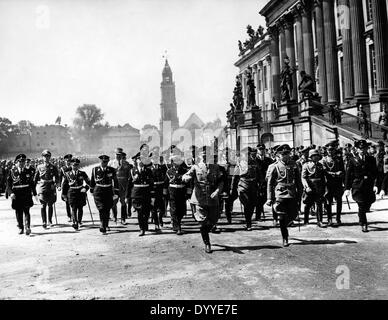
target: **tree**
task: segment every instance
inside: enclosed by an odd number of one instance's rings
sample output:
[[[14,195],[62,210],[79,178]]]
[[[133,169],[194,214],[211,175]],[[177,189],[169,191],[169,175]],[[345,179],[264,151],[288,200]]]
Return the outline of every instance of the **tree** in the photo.
[[[7,118],[4,118],[0,117],[0,152],[7,152],[7,143],[10,136],[15,130],[15,125],[13,125],[11,121]]]
[[[34,126],[34,124],[28,120],[22,120],[17,123],[16,127],[19,133],[24,134],[31,134],[31,130]]]
[[[109,127],[109,123],[102,124],[102,120],[104,119],[104,115],[100,109],[94,105],[85,104],[77,108],[76,113],[76,117],[73,121],[74,129],[74,134],[75,138],[79,140],[81,144],[81,148],[86,152],[92,153],[96,153],[99,149],[101,145],[101,140],[102,136],[106,131]]]

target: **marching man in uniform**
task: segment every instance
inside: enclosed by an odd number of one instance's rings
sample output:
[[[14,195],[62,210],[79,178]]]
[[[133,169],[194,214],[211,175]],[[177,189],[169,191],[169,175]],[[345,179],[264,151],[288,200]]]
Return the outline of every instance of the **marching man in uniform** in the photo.
[[[114,222],[117,222],[117,206],[119,200],[121,205],[120,211],[121,209],[121,224],[125,224],[126,219],[127,215],[127,210],[126,197],[130,172],[130,166],[128,162],[123,159],[123,148],[116,148],[115,152],[116,154],[116,158],[108,162],[108,166],[115,168],[119,187],[119,198],[115,200],[112,209],[114,218]]]
[[[333,197],[336,202],[336,221],[337,225],[341,225],[342,198],[344,191],[343,185],[344,181],[345,172],[344,163],[342,157],[336,155],[336,151],[335,142],[326,145],[328,153],[328,155],[321,160],[325,172],[327,184],[325,195],[325,206],[327,214],[328,222],[328,226],[332,226],[332,211]]]
[[[298,209],[297,200],[302,190],[301,174],[295,162],[290,159],[290,155],[291,149],[289,145],[283,145],[277,148],[277,153],[279,157],[278,161],[270,166],[268,174],[267,199],[266,205],[269,206],[273,205],[273,208],[279,220],[281,232],[283,239],[283,246],[288,246],[288,222],[293,220],[296,215],[297,217]]]
[[[93,195],[96,206],[99,211],[100,219],[100,232],[105,235],[107,230],[109,231],[109,219],[110,211],[113,206],[114,200],[118,199],[118,195],[119,191],[118,181],[116,175],[116,170],[108,165],[109,160],[109,156],[105,155],[102,155],[99,157],[100,161],[100,166],[94,167],[92,170],[90,185],[90,191]]]
[[[152,219],[155,225],[155,231],[160,232],[160,227],[158,226],[163,226],[163,217],[165,214],[165,204],[164,199],[163,192],[166,176],[167,166],[160,161],[160,148],[156,146],[152,150],[151,158],[152,164],[150,168],[152,172],[154,184],[151,192],[155,201],[151,209]]]
[[[26,155],[20,153],[15,159],[16,164],[10,171],[8,178],[7,185],[8,189],[7,191],[10,196],[12,200],[12,207],[15,211],[19,230],[19,234],[23,234],[24,230],[23,217],[23,213],[25,217],[25,227],[26,235],[29,235],[31,233],[30,224],[30,214],[29,209],[33,206],[32,193],[36,198],[36,192],[34,184],[34,180],[33,171],[31,168],[25,168]]]
[[[376,200],[376,193],[378,189],[375,185],[377,174],[377,167],[376,160],[374,157],[367,154],[367,150],[370,145],[364,140],[355,141],[355,146],[357,154],[354,157],[350,158],[347,168],[345,179],[345,194],[347,198],[350,194],[350,190],[352,190],[352,199],[357,202],[359,210],[358,212],[359,218],[359,222],[362,228],[362,232],[368,232],[367,220],[366,213],[369,212],[371,206]]]
[[[181,152],[174,146],[171,150],[171,154],[170,159],[171,163],[167,169],[164,188],[163,193],[169,196],[170,207],[170,211],[172,226],[177,235],[182,235],[183,233],[181,229],[181,221],[186,213],[186,196],[187,190],[186,186],[182,181],[182,177],[188,170],[188,168],[184,161],[183,161]]]
[[[314,149],[309,151],[309,155],[310,161],[304,164],[302,168],[302,182],[304,189],[303,197],[303,201],[305,205],[304,212],[304,224],[309,224],[309,215],[311,207],[315,204],[316,206],[317,226],[323,228],[323,206],[325,190],[326,184],[325,173],[322,163],[319,162],[321,156],[320,155],[318,149]]]
[[[196,204],[196,210],[194,215],[197,221],[199,221],[201,225],[200,229],[202,238],[205,245],[205,253],[211,253],[211,247],[209,233],[217,222],[219,211],[219,195],[223,188],[223,177],[218,165],[209,163],[208,156],[210,156],[210,151],[208,147],[203,147],[203,148],[200,154],[200,160],[198,164],[193,165],[187,173],[182,176],[182,181],[187,182],[194,178],[194,188],[190,203]]]
[[[156,198],[152,198],[151,191],[153,187],[153,175],[150,168],[149,153],[143,150],[148,149],[142,144],[141,151],[132,158],[135,164],[130,173],[129,183],[126,198],[131,200],[133,206],[137,213],[140,231],[139,236],[144,236],[146,231],[148,231],[148,221],[150,214],[151,208],[154,204]]]
[[[85,172],[78,169],[81,160],[73,158],[70,160],[71,166],[71,170],[64,173],[64,177],[62,185],[62,198],[66,200],[69,204],[71,208],[72,219],[73,225],[72,225],[75,230],[78,230],[79,226],[82,226],[83,208],[86,204],[86,193],[89,189],[90,181],[88,176]],[[83,185],[85,181],[86,185]]]
[[[71,160],[73,156],[70,154],[68,154],[64,156],[65,164],[61,167],[59,171],[59,175],[60,185],[64,184],[63,183],[63,180],[66,172],[72,170],[71,164]],[[61,200],[65,201],[66,206],[66,210],[69,221],[70,223],[72,220],[72,215],[70,206],[68,200],[64,200],[63,196]]]
[[[61,190],[59,178],[58,168],[50,162],[51,156],[51,152],[47,150],[43,150],[42,155],[45,163],[40,164],[37,168],[34,180],[37,190],[38,197],[42,206],[41,211],[42,220],[43,224],[43,228],[47,229],[47,216],[46,209],[48,206],[48,218],[49,226],[52,226],[53,206],[57,199],[56,186],[60,192]],[[37,185],[38,181],[41,184]]]

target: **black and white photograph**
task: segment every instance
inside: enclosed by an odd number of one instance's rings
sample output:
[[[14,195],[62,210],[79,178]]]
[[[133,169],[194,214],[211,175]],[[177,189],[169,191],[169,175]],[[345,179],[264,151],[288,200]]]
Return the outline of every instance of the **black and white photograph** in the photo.
[[[181,318],[240,318],[249,311],[238,303],[289,300],[388,300],[388,0],[0,0],[0,300],[106,300],[145,301],[140,310],[144,319]]]

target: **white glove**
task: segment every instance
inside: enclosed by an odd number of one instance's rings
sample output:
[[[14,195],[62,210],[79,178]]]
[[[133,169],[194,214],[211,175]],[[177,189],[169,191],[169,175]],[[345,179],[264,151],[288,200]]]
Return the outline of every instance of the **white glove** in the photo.
[[[116,200],[120,197],[118,195],[114,195],[113,198],[113,200]]]
[[[350,190],[346,190],[344,194],[345,194],[345,197],[349,197],[350,195]]]
[[[214,191],[211,195],[211,199],[214,199],[218,194],[218,190]]]
[[[16,196],[13,192],[10,196],[11,199],[14,200],[16,199]]]
[[[37,195],[35,195],[34,198],[37,204],[39,204],[39,199]]]
[[[373,190],[375,193],[376,195],[378,192],[378,187],[376,186],[374,186]]]
[[[81,191],[83,193],[87,192],[86,188],[82,188]]]
[[[272,206],[272,200],[269,200],[264,204],[269,207]]]
[[[381,199],[383,199],[385,195],[384,189],[383,191],[382,189],[379,195]]]
[[[151,206],[154,206],[155,200],[155,198],[151,198]]]

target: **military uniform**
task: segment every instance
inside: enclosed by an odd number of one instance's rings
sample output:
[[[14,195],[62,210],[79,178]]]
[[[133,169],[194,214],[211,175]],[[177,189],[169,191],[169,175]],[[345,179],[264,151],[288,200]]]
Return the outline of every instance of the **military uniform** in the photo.
[[[264,205],[266,201],[267,197],[267,184],[264,180],[259,186],[257,199],[258,199],[256,207],[256,219],[258,220],[261,216],[262,214],[264,217]],[[258,167],[261,172],[261,176],[264,177],[266,176],[268,169],[269,166],[274,162],[271,158],[264,156],[262,156],[258,154],[256,158],[256,160]],[[261,149],[265,150],[265,145],[258,145],[258,148]]]
[[[59,176],[60,186],[61,184],[62,186],[65,175],[66,172],[71,170],[71,166],[64,163],[60,168],[59,172]],[[66,210],[68,218],[71,219],[72,217],[71,208],[68,202],[62,196],[62,200],[65,201],[66,206]],[[67,154],[69,155],[65,155],[64,158],[66,160],[71,160],[72,156],[71,154]]]
[[[48,162],[44,162],[38,166],[36,172],[34,180],[37,190],[38,197],[42,206],[41,211],[41,215],[44,229],[47,224],[47,219],[46,208],[48,205],[48,217],[49,225],[52,225],[53,206],[57,199],[56,187],[60,187],[59,175],[58,168],[53,164]],[[51,153],[46,150],[41,154],[44,156],[50,156],[51,158]]]
[[[150,167],[152,173],[153,179],[153,189],[151,190],[152,196],[155,200],[151,208],[152,219],[155,225],[156,230],[160,229],[158,225],[163,226],[163,217],[165,214],[165,205],[163,191],[165,185],[167,168],[166,164],[161,164],[155,160]]]
[[[138,217],[138,221],[140,230],[140,236],[144,235],[146,230],[148,232],[148,221],[150,214],[152,198],[151,192],[153,188],[153,175],[149,165],[143,164],[143,168],[137,163],[130,171],[130,175],[127,193],[127,198],[131,198],[132,204],[137,213]],[[133,158],[136,162],[138,158],[142,159],[139,153]]]
[[[92,169],[92,173],[90,183],[90,190],[93,195],[96,206],[99,211],[101,225],[100,230],[104,235],[109,227],[109,217],[110,211],[113,206],[114,200],[114,196],[118,197],[119,190],[118,181],[116,175],[116,170],[109,166],[104,167],[100,165]],[[104,155],[100,156],[100,160],[108,162],[109,156]]]
[[[183,181],[189,181],[190,179],[194,179],[194,190],[190,202],[196,205],[195,218],[201,225],[200,229],[202,238],[205,244],[205,249],[207,253],[211,252],[209,232],[212,230],[217,221],[219,213],[219,195],[223,188],[223,178],[219,166],[215,164],[207,164],[205,159],[197,164],[193,165],[187,173],[183,177]],[[205,150],[202,154],[203,160],[205,157]],[[215,197],[211,197],[212,193]]]
[[[297,165],[294,161],[290,160],[284,163],[280,158],[278,161],[270,166],[268,170],[267,191],[267,198],[268,202],[273,204],[273,207],[279,219],[280,227],[283,240],[283,245],[288,245],[288,232],[287,228],[288,222],[293,220],[298,214],[298,207],[297,200],[300,196],[302,187],[301,179],[301,175]],[[278,147],[277,152],[282,153],[289,153],[291,148],[287,145]]]
[[[65,198],[71,208],[73,226],[77,231],[79,224],[82,224],[83,212],[83,208],[86,204],[87,190],[89,190],[89,186],[91,183],[87,174],[83,171],[76,169],[77,170],[70,169],[65,172],[62,185],[62,198]],[[73,162],[77,162],[78,159],[74,159]],[[86,183],[86,185],[83,184]]]
[[[248,150],[248,159],[241,160],[235,170],[232,183],[235,186],[237,183],[237,188],[239,199],[242,204],[244,208],[244,214],[246,222],[246,227],[249,232],[252,227],[252,216],[255,208],[257,204],[257,198],[259,190],[259,186],[264,183],[264,179],[255,159],[252,156],[252,150]],[[238,183],[235,181],[238,180]]]
[[[8,188],[7,192],[11,195],[12,201],[12,207],[15,211],[19,230],[19,233],[22,234],[24,230],[23,217],[23,213],[25,218],[25,225],[26,235],[29,235],[31,231],[30,226],[30,214],[29,209],[33,206],[32,193],[35,197],[37,193],[35,189],[34,180],[33,170],[30,168],[22,168],[15,165],[10,171],[10,173],[7,179],[7,184]],[[23,161],[26,159],[25,155],[21,154],[16,157],[16,161],[22,160]]]
[[[323,227],[322,221],[323,217],[323,205],[326,183],[325,172],[322,163],[318,162],[315,162],[311,160],[303,165],[302,170],[302,182],[304,190],[302,198],[305,205],[304,212],[304,223],[308,225],[309,218],[309,214],[311,208],[315,203],[316,207],[317,224],[319,227]],[[320,156],[318,150],[310,150],[309,157]]]
[[[367,233],[367,219],[366,214],[370,209],[371,205],[376,201],[376,196],[374,190],[375,182],[377,175],[377,167],[375,158],[366,154],[362,158],[359,154],[351,159],[348,165],[345,178],[345,186],[346,190],[352,190],[352,199],[357,202],[359,209],[358,216],[359,214],[359,221],[363,231]],[[367,148],[368,143],[364,140],[360,140],[355,143],[356,147],[361,148]]]
[[[176,161],[174,160],[168,165],[166,174],[164,188],[165,186],[165,192],[168,192],[169,199],[171,220],[173,229],[178,235],[182,235],[181,224],[182,219],[186,213],[186,202],[187,188],[186,184],[182,181],[182,177],[189,169],[184,162]]]
[[[115,200],[112,209],[115,223],[117,220],[117,204],[120,200],[121,208],[121,222],[124,223],[127,217],[127,209],[126,198],[131,167],[133,167],[125,160],[112,159],[108,164],[108,165],[116,170],[116,175],[118,182],[119,190],[118,194],[119,198]]]
[[[337,224],[341,224],[342,201],[342,197],[344,192],[344,188],[343,186],[344,182],[345,170],[343,159],[341,157],[328,155],[321,160],[325,174],[326,178],[326,188],[324,197],[325,199],[325,206],[328,220],[328,224],[331,225],[332,221],[332,211],[333,197],[336,202],[336,220]]]

